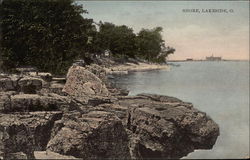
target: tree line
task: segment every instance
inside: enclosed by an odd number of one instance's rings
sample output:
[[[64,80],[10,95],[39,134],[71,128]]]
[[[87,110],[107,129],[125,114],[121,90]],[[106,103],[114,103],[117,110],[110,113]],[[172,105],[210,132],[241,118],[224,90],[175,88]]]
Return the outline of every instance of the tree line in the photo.
[[[17,67],[24,66],[32,66],[36,67],[41,71],[46,71],[58,74],[64,74],[75,59],[88,59],[93,55],[101,55],[109,50],[113,57],[124,58],[138,58],[146,60],[150,62],[156,62],[160,63],[165,62],[165,57],[175,52],[175,48],[167,47],[161,35],[162,31],[162,27],[157,27],[153,29],[143,29],[138,33],[134,33],[133,29],[125,25],[121,26],[106,22],[95,23],[92,19],[85,18],[84,15],[88,13],[83,7],[70,0],[3,0],[0,6],[0,67],[4,70],[10,70]]]

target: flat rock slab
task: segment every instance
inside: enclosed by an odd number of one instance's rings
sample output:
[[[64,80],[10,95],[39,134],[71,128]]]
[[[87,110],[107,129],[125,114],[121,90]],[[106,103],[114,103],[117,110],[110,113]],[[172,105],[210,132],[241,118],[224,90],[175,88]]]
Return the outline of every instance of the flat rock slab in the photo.
[[[55,94],[40,95],[34,94],[15,94],[3,93],[2,91],[2,95],[0,92],[0,101],[1,99],[0,106],[0,112],[6,113],[17,112],[28,112],[41,111],[45,111],[72,110],[76,109],[77,105],[71,98],[64,96],[62,96]]]
[[[79,159],[74,157],[75,156],[71,156],[61,155],[61,154],[50,151],[35,151],[34,154],[36,159],[47,159],[45,160],[52,159],[60,159],[58,160],[65,159],[69,159],[67,160],[72,159]]]

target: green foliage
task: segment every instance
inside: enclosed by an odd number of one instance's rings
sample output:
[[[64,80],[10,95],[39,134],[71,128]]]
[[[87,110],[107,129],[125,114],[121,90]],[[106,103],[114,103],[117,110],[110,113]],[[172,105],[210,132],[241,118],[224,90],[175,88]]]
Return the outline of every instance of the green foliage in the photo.
[[[88,37],[88,32],[93,29],[92,20],[83,18],[80,14],[87,13],[87,11],[83,10],[81,6],[74,5],[71,0],[6,0],[2,2],[0,9],[2,34],[1,47],[1,56],[3,63],[2,68],[11,68],[21,66],[28,66],[26,65],[34,66],[41,70],[59,74],[65,72],[67,68],[71,65],[76,56],[84,56],[84,54]]]
[[[124,25],[120,26],[113,25],[115,24],[105,22],[105,23],[99,22],[99,30],[94,37],[93,44],[96,53],[102,53],[106,50],[110,50],[113,56],[121,58],[132,58],[139,57],[148,61],[160,63],[165,62],[165,58],[170,54],[175,52],[174,48],[166,47],[161,35],[162,29],[161,27],[157,27],[151,30],[146,29],[142,29],[137,36],[133,31],[133,29]]]
[[[148,61],[160,63],[165,62],[165,58],[170,54],[174,53],[175,49],[166,46],[161,34],[162,28],[158,27],[151,30],[143,29],[136,35],[131,28],[125,25],[118,26],[111,23],[98,23],[96,28],[92,19],[82,18],[88,12],[81,7],[77,5],[71,0],[4,0],[0,6],[0,37],[1,41],[0,46],[0,68],[6,70],[22,66],[32,66],[37,68],[41,71],[47,71],[57,74],[61,74],[65,73],[74,60],[80,58],[85,59],[86,61],[90,60],[93,55],[103,53],[107,50],[111,51],[112,55],[120,58],[139,57]]]
[[[165,58],[170,54],[174,52],[176,50],[170,50],[170,48],[165,46],[165,43],[162,37],[161,33],[163,29],[161,27],[157,27],[151,30],[146,29],[142,29],[138,34],[137,39],[138,54],[140,57],[149,61],[156,62],[160,63],[165,62]]]
[[[106,50],[110,50],[113,55],[117,57],[121,56],[122,57],[135,57],[136,51],[137,51],[136,44],[136,36],[133,32],[133,29],[128,27],[124,25],[120,26],[117,26],[111,23],[104,23],[100,22],[99,27],[99,31],[96,36],[94,40],[95,44],[95,46],[98,46],[99,52],[103,52]]]

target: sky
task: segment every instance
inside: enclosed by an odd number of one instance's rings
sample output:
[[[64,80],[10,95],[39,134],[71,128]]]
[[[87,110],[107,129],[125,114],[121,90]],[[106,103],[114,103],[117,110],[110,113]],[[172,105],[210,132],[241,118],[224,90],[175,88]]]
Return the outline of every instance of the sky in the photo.
[[[138,33],[143,28],[151,29],[158,26],[164,27],[162,35],[167,45],[175,48],[176,52],[172,55],[168,56],[170,60],[180,60],[188,58],[199,59],[203,59],[207,56],[213,55],[216,56],[222,56],[223,59],[238,59],[242,60],[249,59],[249,1],[77,1],[76,3],[81,5],[90,13],[82,15],[87,18],[91,18],[96,22],[111,22],[117,25],[126,25],[134,29],[134,33]],[[228,12],[216,13],[201,12],[207,9],[226,9]],[[183,9],[199,9],[200,13],[194,12],[183,12]]]

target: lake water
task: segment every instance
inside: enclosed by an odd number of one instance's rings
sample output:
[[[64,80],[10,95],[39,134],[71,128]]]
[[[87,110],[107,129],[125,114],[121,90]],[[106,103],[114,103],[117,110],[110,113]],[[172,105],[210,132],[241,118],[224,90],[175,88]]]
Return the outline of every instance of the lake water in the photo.
[[[165,70],[145,72],[137,72],[126,75],[116,76],[114,80],[117,86],[130,90],[130,95],[135,95],[139,93],[153,93],[177,97],[178,98],[184,101],[190,102],[198,109],[207,113],[220,127],[220,135],[212,150],[198,150],[189,154],[186,158],[236,158],[244,158],[249,157],[249,61],[221,61],[219,62],[177,62],[174,64],[180,64],[180,67],[171,67],[169,71]]]

